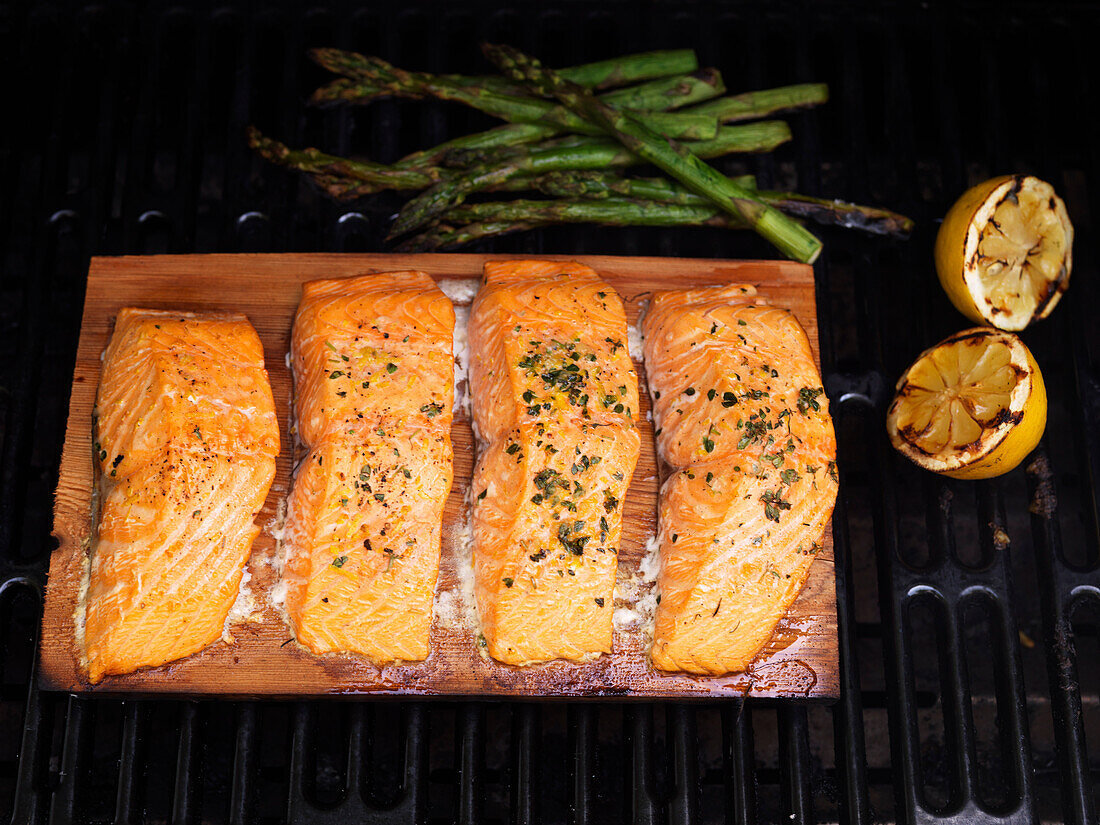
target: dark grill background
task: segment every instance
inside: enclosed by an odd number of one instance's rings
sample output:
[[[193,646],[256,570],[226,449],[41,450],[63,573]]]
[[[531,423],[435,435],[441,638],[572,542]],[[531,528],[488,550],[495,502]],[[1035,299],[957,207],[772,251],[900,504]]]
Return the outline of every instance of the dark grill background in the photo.
[[[1100,444],[1095,215],[1098,172],[1096,5],[768,3],[601,4],[550,1],[503,11],[478,3],[341,8],[105,6],[0,8],[0,72],[6,121],[0,142],[0,706],[0,814],[15,823],[478,822],[1095,821],[1100,775],[1100,593],[1097,569]],[[834,518],[844,695],[838,704],[566,704],[120,702],[39,693],[33,686],[34,647],[48,555],[51,508],[88,259],[91,254],[378,249],[398,199],[385,196],[349,207],[330,204],[297,178],[252,159],[242,137],[249,122],[286,141],[387,159],[489,123],[460,107],[388,101],[356,112],[309,112],[301,100],[323,77],[303,56],[307,46],[339,44],[427,70],[482,71],[475,43],[485,38],[515,43],[559,66],[645,48],[692,46],[739,91],[797,81],[828,81],[834,99],[824,110],[790,117],[796,141],[772,156],[725,164],[772,184],[895,207],[920,221],[915,238],[905,244],[823,230],[827,252],[817,267],[823,367],[839,435],[843,492]],[[931,253],[937,218],[968,184],[1006,171],[1034,171],[1063,193],[1078,231],[1073,287],[1052,318],[1024,336],[1042,365],[1052,401],[1047,436],[1028,468],[989,483],[956,483],[920,473],[889,450],[882,419],[892,381],[920,350],[965,325],[935,284]],[[552,229],[485,247],[494,251],[743,257],[773,254],[755,238],[711,231]]]

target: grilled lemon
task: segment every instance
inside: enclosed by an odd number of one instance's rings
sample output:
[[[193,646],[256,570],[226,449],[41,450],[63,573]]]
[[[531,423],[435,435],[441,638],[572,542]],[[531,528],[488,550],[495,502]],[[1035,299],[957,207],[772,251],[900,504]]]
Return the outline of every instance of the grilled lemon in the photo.
[[[1062,200],[1055,193],[1052,185],[1032,176],[1019,175],[994,178],[970,189],[955,203],[943,220],[935,245],[935,262],[940,281],[952,303],[970,320],[1010,331],[1020,331],[1033,321],[1048,317],[1068,286],[1072,263],[1073,228]]]
[[[1045,388],[1041,372],[1030,351],[1016,335],[986,327],[978,327],[957,333],[922,353],[898,381],[896,397],[887,414],[887,428],[893,446],[921,467],[956,478],[977,479],[1001,475],[1016,467],[1037,445],[1045,429],[1047,409]]]

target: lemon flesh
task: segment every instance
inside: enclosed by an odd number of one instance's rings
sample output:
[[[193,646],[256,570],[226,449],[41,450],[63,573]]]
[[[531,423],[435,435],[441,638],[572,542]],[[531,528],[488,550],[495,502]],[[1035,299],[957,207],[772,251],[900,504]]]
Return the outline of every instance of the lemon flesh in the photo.
[[[895,448],[925,469],[959,478],[986,478],[1005,473],[1017,466],[1038,443],[1046,426],[1046,397],[1042,377],[1034,358],[1017,336],[987,328],[977,328],[958,333],[923,353],[898,382],[897,394],[887,416],[888,433]]]
[[[971,320],[1015,332],[1049,315],[1068,286],[1072,265],[1073,228],[1064,205],[1050,184],[1032,176],[1017,175],[993,179],[968,190],[950,210],[937,236],[935,256],[939,280],[955,306]]]

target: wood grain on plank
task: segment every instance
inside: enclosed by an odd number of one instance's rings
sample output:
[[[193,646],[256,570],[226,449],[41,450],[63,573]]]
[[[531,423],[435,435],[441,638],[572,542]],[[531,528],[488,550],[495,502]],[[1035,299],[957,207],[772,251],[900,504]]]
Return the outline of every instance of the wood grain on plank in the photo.
[[[834,698],[839,690],[832,538],[829,529],[805,588],[763,652],[746,673],[706,678],[655,673],[646,663],[645,642],[638,630],[616,633],[614,654],[583,665],[560,662],[515,669],[481,658],[473,634],[437,617],[432,633],[432,653],[424,663],[380,668],[346,655],[313,656],[297,645],[267,597],[277,578],[273,565],[277,542],[272,532],[290,484],[295,443],[288,431],[291,383],[285,360],[293,315],[304,281],[402,269],[420,269],[439,279],[479,278],[485,260],[517,257],[464,254],[397,255],[281,254],[276,255],[205,255],[96,258],[91,263],[55,508],[54,532],[60,543],[51,560],[40,649],[40,681],[45,688],[70,691],[143,695],[294,696],[328,694],[617,697],[622,698],[749,696]],[[246,313],[261,337],[282,430],[283,447],[274,484],[258,520],[265,528],[252,547],[250,587],[261,609],[248,621],[231,626],[232,643],[219,642],[186,660],[89,685],[79,667],[74,619],[90,525],[92,479],[91,416],[104,351],[118,310],[125,306],[201,311],[230,310]],[[632,325],[647,295],[657,289],[732,282],[755,283],[764,299],[792,310],[806,329],[817,355],[817,327],[812,268],[791,262],[550,255],[530,257],[580,261],[594,268],[622,295]],[[655,531],[658,476],[651,422],[642,419],[642,454],[625,504],[619,579],[631,576],[646,553],[646,541]],[[454,422],[455,482],[445,511],[440,593],[457,590],[456,549],[466,516],[465,495],[475,461],[475,445],[468,418],[460,413]]]

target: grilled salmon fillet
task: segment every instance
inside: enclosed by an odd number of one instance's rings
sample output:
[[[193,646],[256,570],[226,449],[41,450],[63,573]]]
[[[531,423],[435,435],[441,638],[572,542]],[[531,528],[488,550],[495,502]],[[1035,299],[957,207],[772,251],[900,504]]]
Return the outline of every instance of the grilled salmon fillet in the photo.
[[[95,408],[96,526],[93,537],[84,629],[85,658],[90,681],[174,661],[199,651],[221,636],[258,528],[254,523],[273,480],[280,435],[259,338],[245,316],[236,314],[199,314],[127,308],[120,311],[105,357]]]
[[[656,293],[644,317],[645,357],[660,456],[671,471],[661,488],[659,509],[660,595],[651,654],[653,665],[660,670],[712,674],[745,670],[763,646],[804,585],[834,505],[837,491],[834,432],[820,378],[806,334],[792,314],[757,300],[754,287],[736,285]]]
[[[639,455],[637,377],[628,352],[626,319],[620,297],[588,267],[575,263],[536,261],[487,262],[483,284],[472,305],[469,331],[471,394],[475,429],[483,443],[473,480],[475,594],[488,654],[502,663],[520,665],[557,659],[583,661],[611,651],[614,589],[623,500]]]
[[[292,362],[295,380],[295,411],[298,433],[309,451],[295,475],[284,536],[287,613],[298,641],[314,653],[351,652],[379,664],[423,660],[428,654],[433,598],[439,567],[442,515],[454,474],[450,430],[454,399],[452,346],[455,320],[453,305],[423,272],[394,272],[305,283],[292,334]]]

